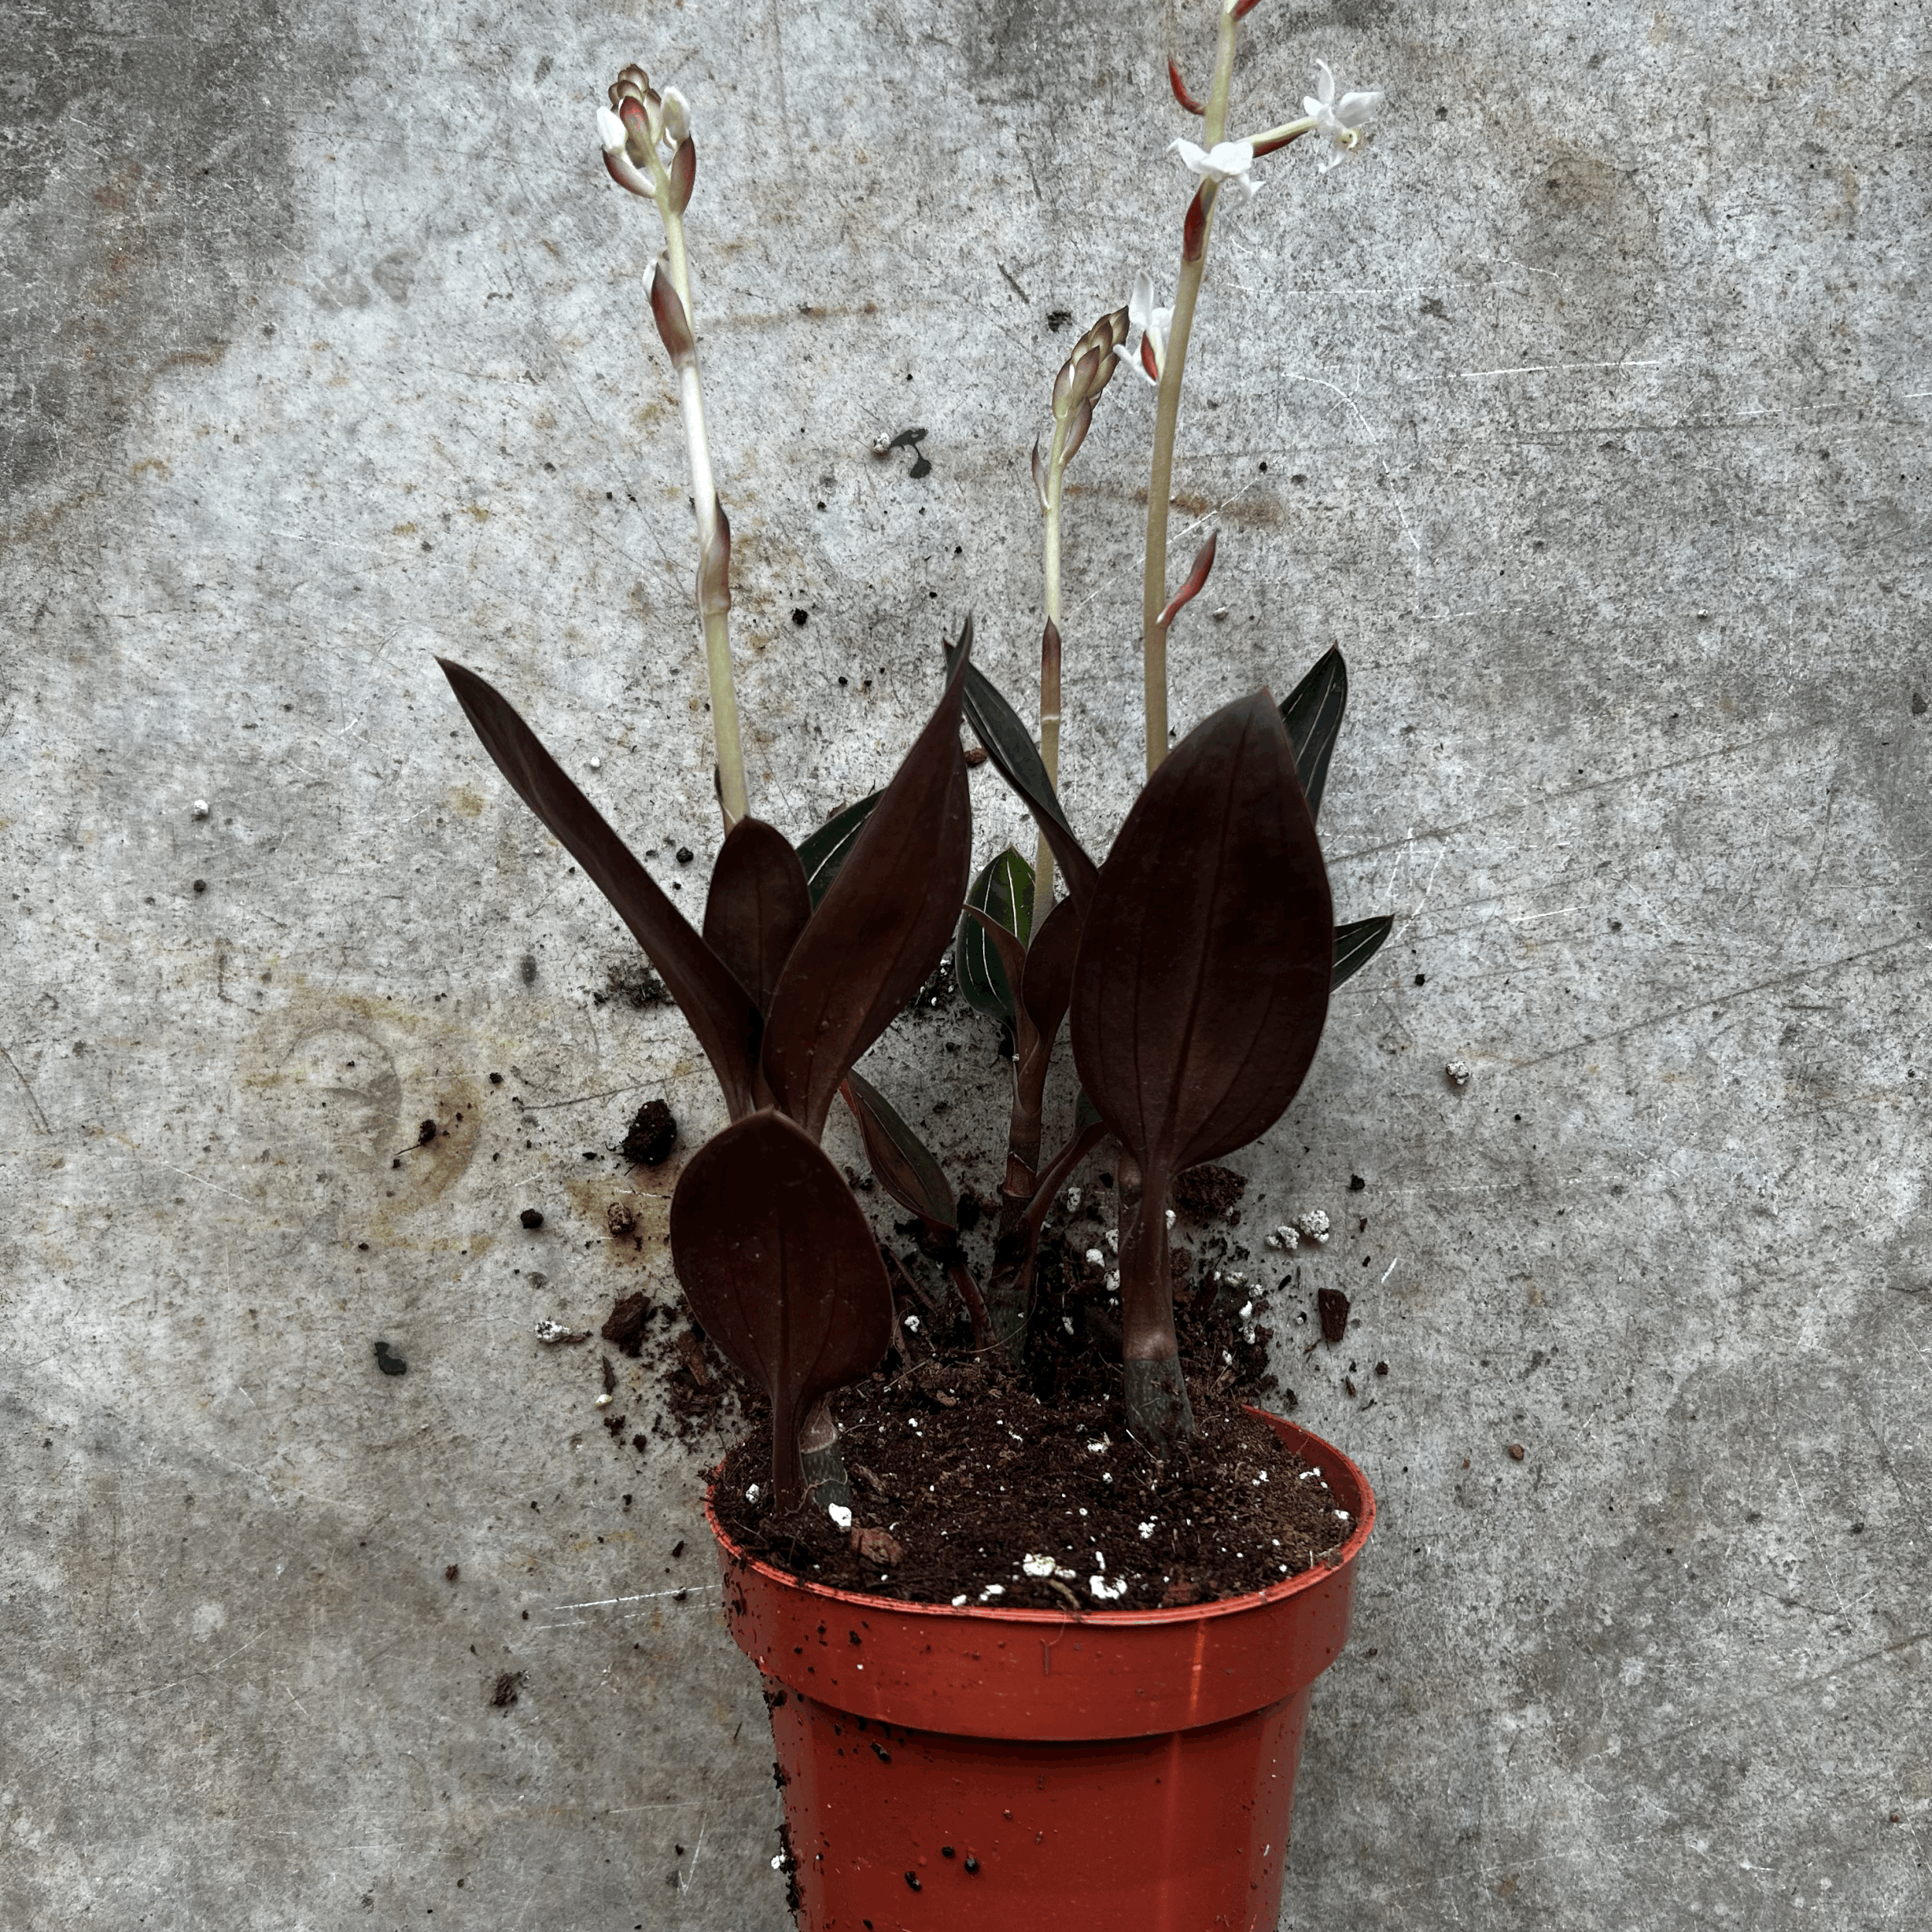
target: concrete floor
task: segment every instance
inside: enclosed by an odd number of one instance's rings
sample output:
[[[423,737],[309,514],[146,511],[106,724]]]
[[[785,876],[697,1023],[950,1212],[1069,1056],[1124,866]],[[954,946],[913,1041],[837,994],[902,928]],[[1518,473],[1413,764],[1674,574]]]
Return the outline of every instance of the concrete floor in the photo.
[[[767,1736],[750,1669],[731,1648],[695,1507],[705,1457],[617,1449],[588,1350],[545,1352],[536,1318],[600,1321],[615,1291],[662,1282],[662,1191],[645,1177],[643,1250],[614,1250],[601,1212],[628,1183],[610,1151],[635,1107],[668,1098],[693,1146],[718,1122],[702,1061],[676,1013],[604,998],[628,941],[488,767],[430,661],[458,655],[503,684],[658,870],[699,900],[716,828],[689,598],[685,471],[662,356],[638,302],[652,223],[604,179],[590,126],[602,86],[628,58],[692,100],[702,172],[690,222],[721,486],[736,528],[737,628],[756,805],[795,835],[880,780],[937,685],[935,645],[970,606],[985,663],[1017,692],[1037,632],[1026,454],[1067,341],[1138,267],[1172,275],[1182,184],[1162,74],[1170,46],[1199,86],[1207,17],[1199,5],[685,0],[616,21],[577,5],[60,0],[12,15],[1,60],[5,954],[0,1233],[0,1923],[35,1932],[77,1926],[777,1932],[785,1922]],[[1344,1233],[1297,1283],[1346,1286],[1359,1325],[1335,1355],[1284,1342],[1301,1419],[1334,1437],[1379,1486],[1354,1645],[1317,1691],[1282,1924],[1564,1929],[1923,1924],[1932,1904],[1927,30],[1898,1],[1328,8],[1268,0],[1252,19],[1236,117],[1294,112],[1313,58],[1387,90],[1379,142],[1362,163],[1318,177],[1307,154],[1264,162],[1266,192],[1226,219],[1204,303],[1179,493],[1219,513],[1210,597],[1178,628],[1175,711],[1190,720],[1336,641],[1355,699],[1323,824],[1343,916],[1399,915],[1398,936],[1338,1003],[1321,1061],[1291,1115],[1243,1158],[1251,1218],[1321,1206]],[[1151,396],[1114,385],[1074,473],[1069,538],[1066,798],[1101,843],[1129,798],[1138,730],[1135,572]],[[989,1036],[958,1011],[901,1026],[872,1069],[989,1188],[998,1086]],[[975,781],[982,855],[1019,828],[989,770]],[[925,426],[930,475],[874,438]]]

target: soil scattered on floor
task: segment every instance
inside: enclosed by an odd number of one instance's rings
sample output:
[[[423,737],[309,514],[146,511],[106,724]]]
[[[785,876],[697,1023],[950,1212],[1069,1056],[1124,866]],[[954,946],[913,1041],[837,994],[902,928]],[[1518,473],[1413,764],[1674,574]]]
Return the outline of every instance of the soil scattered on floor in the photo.
[[[1172,1202],[1179,1216],[1202,1223],[1225,1219],[1238,1224],[1238,1204],[1247,1185],[1247,1178],[1226,1167],[1210,1163],[1198,1166],[1179,1176],[1172,1191]]]
[[[676,1122],[666,1103],[660,1097],[648,1102],[640,1107],[629,1124],[620,1150],[624,1158],[634,1165],[658,1166],[668,1158],[675,1145],[677,1130]]]

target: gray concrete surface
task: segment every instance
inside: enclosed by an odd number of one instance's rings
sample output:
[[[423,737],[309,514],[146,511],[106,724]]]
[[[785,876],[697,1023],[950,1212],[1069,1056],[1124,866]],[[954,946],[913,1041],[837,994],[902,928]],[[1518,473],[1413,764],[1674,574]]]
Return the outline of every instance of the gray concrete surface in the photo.
[[[703,1461],[616,1450],[587,1351],[544,1353],[540,1317],[600,1319],[614,1291],[665,1271],[659,1194],[628,1263],[600,1238],[609,1148],[645,1097],[668,1097],[693,1145],[719,1117],[679,1019],[598,1002],[628,945],[485,766],[431,662],[439,649],[526,701],[553,746],[696,902],[714,828],[680,454],[638,271],[654,251],[648,216],[602,176],[590,108],[624,60],[692,97],[702,165],[692,243],[722,485],[736,529],[754,801],[800,834],[886,770],[934,690],[940,628],[969,606],[1010,685],[1037,626],[1036,530],[1024,471],[1066,335],[1122,298],[1135,267],[1172,273],[1168,46],[1207,64],[1199,6],[695,0],[665,9],[125,0],[15,6],[0,53],[5,886],[0,1922],[74,1927],[779,1928],[767,1740],[751,1675],[725,1638],[695,1514]],[[1243,120],[1292,109],[1318,56],[1389,91],[1370,156],[1325,179],[1292,152],[1225,223],[1178,478],[1225,536],[1209,600],[1182,622],[1176,715],[1291,677],[1332,640],[1351,654],[1355,696],[1325,818],[1339,903],[1400,936],[1338,1005],[1316,1074],[1287,1121],[1247,1155],[1251,1219],[1325,1206],[1345,1234],[1301,1275],[1298,1305],[1325,1282],[1355,1294],[1359,1325],[1334,1358],[1283,1346],[1300,1413],[1359,1458],[1385,1510],[1355,1639],[1316,1698],[1283,1923],[1344,1927],[1911,1927],[1932,1912],[1924,16],[1904,1],[1328,8],[1264,0],[1238,83]],[[1070,808],[1102,840],[1128,799],[1148,395],[1109,395],[1077,471],[1068,541]],[[900,1029],[878,1074],[982,1188],[998,1070],[985,1036],[951,1014]],[[924,425],[931,474],[868,453],[879,431]],[[989,773],[975,781],[982,851],[1017,828]]]

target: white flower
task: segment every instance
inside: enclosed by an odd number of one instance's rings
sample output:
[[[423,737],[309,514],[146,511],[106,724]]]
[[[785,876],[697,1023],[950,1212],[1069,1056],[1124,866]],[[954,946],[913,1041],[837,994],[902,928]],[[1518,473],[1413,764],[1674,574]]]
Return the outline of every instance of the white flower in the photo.
[[[689,104],[679,90],[672,86],[665,90],[662,97],[664,138],[673,149],[689,134],[691,122]]]
[[[1128,303],[1131,328],[1141,331],[1141,342],[1138,349],[1131,349],[1124,343],[1113,351],[1117,358],[1136,369],[1151,386],[1157,386],[1165,365],[1168,333],[1173,318],[1173,306],[1156,308],[1155,285],[1150,275],[1143,271],[1138,274]],[[1100,1250],[1091,1250],[1087,1259],[1097,1261],[1100,1259]]]
[[[1349,154],[1365,145],[1366,124],[1384,97],[1381,91],[1347,93],[1337,100],[1335,77],[1325,62],[1317,61],[1316,94],[1303,97],[1304,114],[1314,123],[1314,131],[1328,144],[1321,154],[1318,166],[1323,172],[1339,163]]]
[[[607,154],[616,154],[624,150],[628,141],[628,131],[621,116],[607,107],[600,107],[597,111],[597,127],[603,149]]]
[[[1259,191],[1250,172],[1253,158],[1253,144],[1245,141],[1217,143],[1212,150],[1203,150],[1196,145],[1178,138],[1171,145],[1169,151],[1179,153],[1189,171],[1207,183],[1236,183],[1250,199]]]

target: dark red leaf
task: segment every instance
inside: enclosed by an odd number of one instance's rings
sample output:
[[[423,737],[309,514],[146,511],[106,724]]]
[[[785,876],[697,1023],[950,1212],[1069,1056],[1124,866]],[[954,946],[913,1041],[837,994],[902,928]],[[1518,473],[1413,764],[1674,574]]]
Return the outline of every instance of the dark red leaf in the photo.
[[[770,1400],[774,1430],[774,1486],[782,1509],[804,1500],[798,1439],[800,1425],[815,1401],[869,1373],[885,1354],[892,1338],[892,1297],[877,1243],[858,1204],[832,1162],[799,1126],[772,1110],[735,1122],[708,1142],[688,1163],[672,1197],[669,1227],[673,1265],[693,1315],[730,1359],[764,1389]]]
[[[959,739],[968,653],[960,651],[937,709],[873,808],[787,962],[773,1000],[764,1035],[761,1061],[773,1094],[815,1140],[821,1134],[833,1097],[848,1072],[929,977],[941,956],[966,894],[971,860],[968,774]]]
[[[1179,1172],[1246,1144],[1270,1126],[1289,1104],[1312,1061],[1325,1015],[1333,946],[1331,898],[1323,862],[1282,721],[1264,691],[1228,704],[1190,733],[1150,778],[1115,840],[1084,923],[1071,1009],[1076,1066],[1094,1105],[1141,1165],[1152,1197]]]
[[[724,841],[713,870],[702,930],[704,939],[752,996],[761,1013],[767,1012],[783,966],[812,913],[811,900],[803,864],[782,833],[764,821],[747,817],[734,826]]]
[[[760,1015],[750,995],[690,925],[601,816],[559,767],[515,709],[486,681],[451,660],[438,659],[461,705],[499,770],[611,902],[644,948],[713,1066],[733,1117],[744,1116],[766,1098],[756,1066]]]
[[[957,1199],[939,1164],[915,1132],[877,1090],[855,1072],[849,1074],[842,1090],[860,1127],[868,1162],[876,1179],[900,1206],[937,1228],[953,1231],[957,1226]]]
[[[1021,988],[1021,1002],[1036,1031],[1050,1050],[1071,1000],[1075,961],[1080,940],[1081,920],[1077,902],[1070,898],[1058,902],[1032,937],[1027,953]]]

